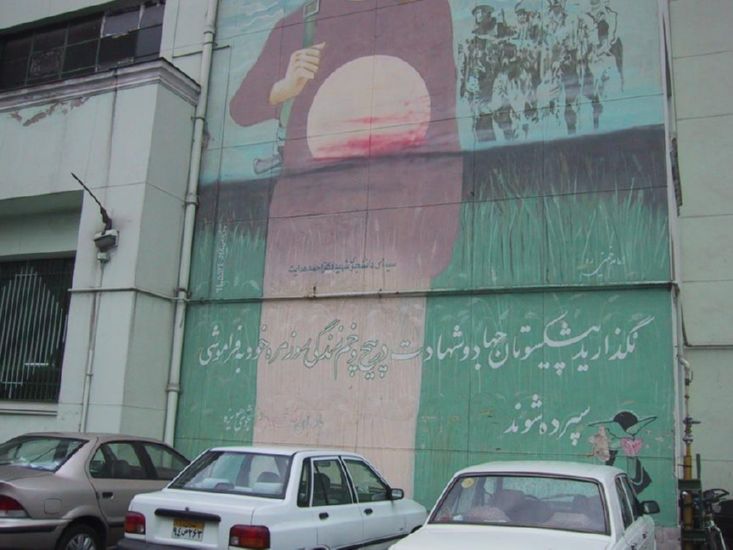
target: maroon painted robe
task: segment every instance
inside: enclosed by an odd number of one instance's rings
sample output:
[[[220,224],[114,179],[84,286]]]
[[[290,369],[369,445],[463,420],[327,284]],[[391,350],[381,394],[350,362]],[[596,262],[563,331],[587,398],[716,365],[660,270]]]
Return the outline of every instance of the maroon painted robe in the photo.
[[[458,225],[462,190],[462,165],[455,118],[456,86],[450,6],[446,0],[422,0],[405,3],[394,0],[321,0],[312,44],[324,43],[318,73],[294,100],[287,126],[283,170],[277,181],[270,206],[265,293],[292,294],[319,283],[333,290],[352,290],[356,287],[403,290],[424,288],[449,262]],[[308,135],[309,117],[320,89],[350,63],[368,64],[369,59],[408,69],[396,80],[398,84],[414,73],[428,96],[427,114],[409,112],[417,103],[405,101],[405,95],[384,85],[375,88],[374,74],[362,73],[362,78],[330,86],[347,90],[371,90],[382,116],[360,117],[370,132],[345,136],[335,155],[312,154],[319,136]],[[247,126],[278,117],[281,105],[269,105],[271,86],[285,75],[291,53],[303,47],[303,12],[300,8],[274,26],[259,57],[230,102],[230,115],[240,125]],[[298,279],[297,267],[331,261],[339,262],[349,257],[392,265],[390,275],[363,279],[341,277],[343,283],[325,281],[332,275]],[[422,127],[406,124],[404,134],[394,128],[409,120],[422,120]],[[328,117],[322,101],[318,118]],[[347,101],[335,96],[326,101]]]

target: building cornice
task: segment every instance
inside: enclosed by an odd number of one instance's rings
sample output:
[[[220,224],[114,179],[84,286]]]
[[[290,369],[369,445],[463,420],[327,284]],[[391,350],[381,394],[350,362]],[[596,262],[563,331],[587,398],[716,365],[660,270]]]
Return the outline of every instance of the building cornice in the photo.
[[[126,89],[152,85],[162,86],[192,105],[196,104],[200,89],[198,84],[165,59],[161,59],[117,68],[102,72],[4,92],[0,93],[0,112],[43,105],[53,102],[63,102]]]

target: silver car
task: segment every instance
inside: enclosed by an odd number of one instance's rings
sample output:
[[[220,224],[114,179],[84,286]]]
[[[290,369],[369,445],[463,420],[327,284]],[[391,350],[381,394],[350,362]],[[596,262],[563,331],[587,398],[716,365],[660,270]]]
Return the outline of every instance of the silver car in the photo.
[[[125,514],[132,498],[135,494],[162,489],[189,461],[177,451],[157,440],[116,434],[32,433],[14,438],[0,445],[0,549],[98,550],[116,544],[123,532]]]

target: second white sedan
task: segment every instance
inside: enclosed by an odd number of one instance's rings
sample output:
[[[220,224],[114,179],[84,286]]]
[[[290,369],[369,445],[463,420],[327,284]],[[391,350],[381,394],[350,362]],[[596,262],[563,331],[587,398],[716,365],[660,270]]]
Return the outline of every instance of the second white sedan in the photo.
[[[556,462],[526,461],[488,463],[464,469],[454,475],[423,528],[393,546],[394,550],[482,550],[488,548],[506,550],[653,550],[655,546],[654,522],[649,515],[660,511],[655,501],[639,502],[625,473],[619,469],[602,465]]]
[[[226,549],[235,548],[262,549],[335,549],[349,547],[385,548],[419,527],[426,518],[426,508],[411,500],[405,499],[401,489],[391,488],[370,464],[360,455],[341,451],[242,447],[222,447],[211,449],[201,455],[164,490],[133,498],[125,523],[125,537],[118,547],[123,550],[182,548]]]

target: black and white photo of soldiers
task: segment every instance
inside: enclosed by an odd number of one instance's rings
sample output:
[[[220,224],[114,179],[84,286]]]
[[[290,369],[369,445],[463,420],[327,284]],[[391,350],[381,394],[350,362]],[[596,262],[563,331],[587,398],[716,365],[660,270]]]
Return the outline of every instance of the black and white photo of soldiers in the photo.
[[[611,8],[609,0],[518,0],[513,9],[498,8],[488,3],[473,8],[474,25],[471,33],[460,42],[458,48],[459,61],[460,95],[469,105],[473,119],[473,129],[476,141],[487,142],[499,139],[510,141],[525,137],[548,117],[570,135],[575,134],[580,123],[579,117],[584,98],[592,111],[593,129],[600,128],[604,101],[607,96],[623,90],[623,48],[618,33],[618,13]]]

